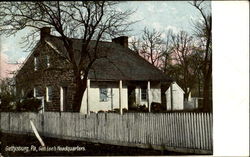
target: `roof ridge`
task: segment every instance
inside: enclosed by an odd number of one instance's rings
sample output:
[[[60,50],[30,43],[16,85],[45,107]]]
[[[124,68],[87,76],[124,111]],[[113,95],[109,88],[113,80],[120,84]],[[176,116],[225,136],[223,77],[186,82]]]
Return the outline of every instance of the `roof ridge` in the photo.
[[[62,40],[62,37],[61,36],[49,35],[46,37],[54,37],[59,39]],[[80,38],[69,38],[70,40],[74,40],[79,41],[84,40]],[[106,43],[114,43],[111,41],[107,41],[99,40],[99,42]],[[96,40],[89,40],[92,41],[98,41]],[[67,38],[68,38],[68,37],[67,36]]]

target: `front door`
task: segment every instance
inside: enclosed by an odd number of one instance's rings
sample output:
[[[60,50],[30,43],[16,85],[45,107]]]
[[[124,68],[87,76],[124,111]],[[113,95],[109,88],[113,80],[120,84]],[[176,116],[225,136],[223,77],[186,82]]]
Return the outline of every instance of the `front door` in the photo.
[[[134,108],[136,108],[136,99],[135,88],[137,87],[133,86],[128,86],[128,109],[130,110]]]

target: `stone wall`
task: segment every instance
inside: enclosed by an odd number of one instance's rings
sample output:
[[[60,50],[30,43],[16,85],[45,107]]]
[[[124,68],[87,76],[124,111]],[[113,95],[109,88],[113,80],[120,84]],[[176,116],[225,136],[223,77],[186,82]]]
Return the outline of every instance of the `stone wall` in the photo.
[[[20,98],[29,97],[33,97],[34,93],[34,88],[36,88],[39,97],[44,97],[45,103],[45,111],[60,111],[60,87],[68,87],[68,94],[67,101],[68,106],[66,106],[66,111],[72,111],[72,100],[74,88],[73,76],[72,71],[70,67],[70,64],[49,46],[43,41],[40,41],[37,46],[27,59],[22,68],[18,72],[16,76],[16,86],[17,96]],[[52,101],[48,102],[46,100],[46,87],[52,86]],[[36,56],[38,65],[35,71],[34,58]],[[49,67],[47,64],[47,56],[49,56]]]

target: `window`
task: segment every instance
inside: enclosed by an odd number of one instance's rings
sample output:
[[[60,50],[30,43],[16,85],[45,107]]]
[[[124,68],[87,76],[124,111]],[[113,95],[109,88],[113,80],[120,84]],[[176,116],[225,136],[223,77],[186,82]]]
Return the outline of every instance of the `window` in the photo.
[[[34,91],[33,96],[34,97],[38,97],[39,95],[38,89],[36,88],[34,88],[33,93]]]
[[[141,100],[147,100],[147,89],[145,88],[141,88]]]
[[[108,101],[108,89],[106,88],[100,88],[100,102],[104,102]]]
[[[47,67],[50,67],[50,56],[47,55],[46,58],[46,63]]]
[[[46,87],[46,100],[47,102],[51,102],[52,100],[52,88],[53,87],[50,86]]]
[[[38,61],[37,57],[34,57],[34,70],[37,71],[38,67]]]
[[[24,97],[24,89],[21,89],[21,97]]]

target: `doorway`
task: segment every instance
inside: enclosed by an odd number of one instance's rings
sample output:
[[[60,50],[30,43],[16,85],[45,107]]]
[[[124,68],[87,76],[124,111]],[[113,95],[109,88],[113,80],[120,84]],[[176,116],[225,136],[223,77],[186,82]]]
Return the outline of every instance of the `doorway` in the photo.
[[[136,102],[136,93],[135,92],[136,86],[128,86],[128,109],[131,110],[132,110],[137,107]]]

